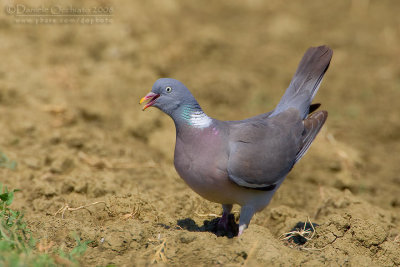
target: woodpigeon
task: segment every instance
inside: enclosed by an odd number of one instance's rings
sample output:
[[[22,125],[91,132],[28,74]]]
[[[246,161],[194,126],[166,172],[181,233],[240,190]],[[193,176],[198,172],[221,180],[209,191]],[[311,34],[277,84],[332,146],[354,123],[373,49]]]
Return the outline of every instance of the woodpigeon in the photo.
[[[198,194],[210,201],[222,204],[223,214],[218,225],[226,230],[228,226],[228,217],[232,209],[233,204],[241,205],[238,236],[247,228],[253,215],[267,206],[272,197],[294,165],[304,156],[316,136],[327,119],[327,111],[315,111],[320,104],[311,104],[320,86],[323,77],[329,66],[333,52],[328,46],[310,47],[304,55],[290,84],[277,106],[270,112],[243,120],[235,121],[223,121],[212,118],[205,114],[194,97],[184,84],[177,80],[169,78],[161,78],[155,82],[150,93],[140,100],[140,104],[148,100],[143,110],[149,107],[157,107],[173,119],[176,129],[176,141],[174,159],[175,168],[182,179]]]

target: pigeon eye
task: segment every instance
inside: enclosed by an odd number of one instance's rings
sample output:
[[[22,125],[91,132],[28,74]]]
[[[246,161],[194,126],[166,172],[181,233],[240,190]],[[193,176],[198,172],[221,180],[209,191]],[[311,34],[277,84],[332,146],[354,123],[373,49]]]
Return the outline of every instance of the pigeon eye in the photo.
[[[166,92],[169,93],[172,91],[172,88],[168,86],[168,87],[165,88]]]

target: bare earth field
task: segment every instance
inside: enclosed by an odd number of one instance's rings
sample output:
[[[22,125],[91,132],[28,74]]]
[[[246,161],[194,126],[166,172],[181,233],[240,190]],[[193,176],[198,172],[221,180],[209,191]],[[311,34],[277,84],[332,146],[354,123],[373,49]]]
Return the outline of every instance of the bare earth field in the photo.
[[[36,239],[54,241],[57,246],[69,248],[74,245],[71,233],[75,232],[84,240],[93,240],[82,260],[83,266],[142,266],[154,263],[170,265],[285,266],[400,266],[400,36],[400,2],[395,0],[311,1],[174,1],[106,1],[70,1],[63,7],[113,7],[112,23],[91,25],[75,24],[23,24],[4,12],[0,15],[0,151],[18,164],[17,169],[0,168],[0,182],[11,188],[19,188],[12,208],[23,210]],[[251,225],[240,238],[217,237],[211,230],[221,212],[220,205],[206,201],[190,190],[178,176],[173,167],[175,132],[172,120],[156,109],[142,110],[137,101],[151,89],[154,81],[162,76],[182,80],[191,90],[208,115],[224,120],[242,119],[273,109],[289,83],[304,52],[309,46],[328,44],[334,51],[333,60],[316,98],[329,113],[327,122],[308,153],[289,175],[267,208],[253,218]],[[301,247],[281,240],[283,235],[308,218],[319,225],[313,238]],[[34,7],[61,5],[50,1],[19,2]]]

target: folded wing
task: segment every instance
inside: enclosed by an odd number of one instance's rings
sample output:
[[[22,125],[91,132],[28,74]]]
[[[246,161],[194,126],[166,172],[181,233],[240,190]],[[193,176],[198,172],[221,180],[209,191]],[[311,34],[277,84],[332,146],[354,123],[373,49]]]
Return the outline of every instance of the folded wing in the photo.
[[[230,179],[238,185],[245,187],[262,190],[272,190],[275,184],[285,177],[295,163],[296,156],[301,148],[302,144],[302,135],[304,127],[298,111],[294,109],[289,109],[271,118],[239,124],[235,124],[231,126],[229,141],[228,174]]]

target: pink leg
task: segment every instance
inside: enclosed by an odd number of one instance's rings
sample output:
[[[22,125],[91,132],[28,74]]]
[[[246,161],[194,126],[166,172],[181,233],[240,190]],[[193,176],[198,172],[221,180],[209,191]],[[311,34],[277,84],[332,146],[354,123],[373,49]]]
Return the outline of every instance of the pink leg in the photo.
[[[222,216],[219,221],[218,224],[218,228],[223,230],[228,231],[229,229],[229,215],[232,209],[232,205],[230,204],[223,204],[223,212]]]
[[[251,206],[242,206],[240,214],[239,224],[239,228],[238,237],[242,235],[244,231],[248,226],[250,222],[250,221],[255,213],[255,211],[253,207]]]

